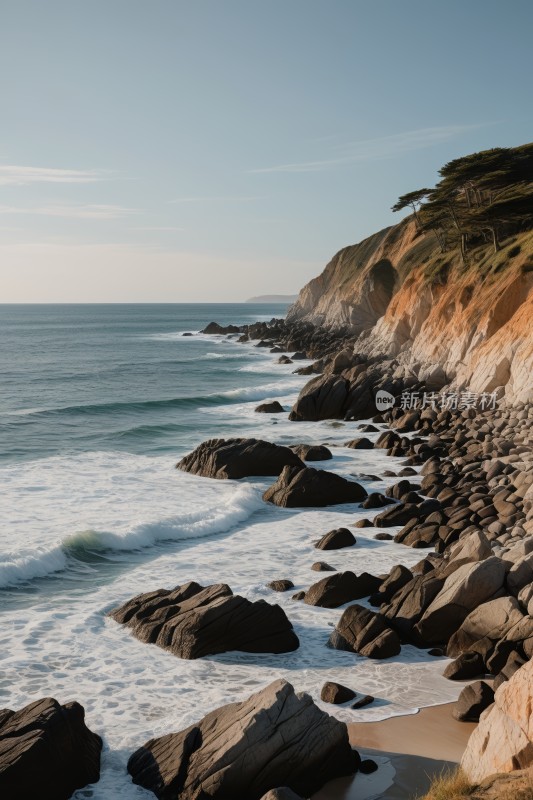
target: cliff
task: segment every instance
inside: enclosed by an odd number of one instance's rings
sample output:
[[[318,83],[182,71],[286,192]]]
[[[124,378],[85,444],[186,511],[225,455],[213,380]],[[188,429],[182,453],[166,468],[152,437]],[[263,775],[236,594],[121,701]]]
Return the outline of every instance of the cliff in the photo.
[[[287,316],[287,322],[306,321],[331,329],[348,329],[354,336],[354,356],[394,358],[405,371],[416,375],[440,365],[450,385],[475,392],[491,392],[501,386],[509,402],[533,400],[533,231],[527,230],[502,240],[499,253],[483,242],[472,248],[465,264],[458,248],[442,252],[433,232],[418,233],[413,216],[337,253],[322,273],[303,288]]]

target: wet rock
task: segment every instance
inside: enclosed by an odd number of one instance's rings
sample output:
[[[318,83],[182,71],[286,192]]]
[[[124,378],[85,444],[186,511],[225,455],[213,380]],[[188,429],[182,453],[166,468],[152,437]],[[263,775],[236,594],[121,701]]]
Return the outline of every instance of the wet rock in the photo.
[[[355,699],[356,693],[349,688],[337,683],[328,681],[323,686],[321,690],[321,701],[333,704],[342,704]]]
[[[332,452],[324,445],[314,445],[298,444],[289,448],[303,461],[320,461],[332,459]]]
[[[306,593],[304,599],[307,604],[317,606],[329,608],[336,608],[349,602],[366,597],[376,591],[380,583],[380,579],[367,573],[363,573],[358,576],[351,571],[347,571],[329,576],[312,585]]]
[[[211,335],[223,335],[239,333],[242,331],[238,326],[233,325],[223,326],[215,322],[210,322],[200,333]]]
[[[321,507],[344,503],[358,503],[367,496],[365,489],[359,484],[327,471],[306,467],[301,468],[288,466],[283,469],[276,483],[263,494],[263,499],[276,505],[284,507]]]
[[[356,539],[348,528],[338,528],[326,533],[315,545],[316,549],[327,550],[335,550],[350,547],[356,544]]]
[[[7,800],[29,800],[36,797],[45,800],[68,800],[76,790],[98,781],[100,776],[100,755],[102,747],[102,739],[85,726],[84,709],[77,701],[62,705],[54,698],[44,698],[33,702],[18,711],[7,709],[0,710],[0,795]]]
[[[374,447],[373,443],[367,438],[356,438],[345,443],[345,447],[358,450],[363,449],[373,449]]]
[[[255,408],[255,412],[260,413],[283,413],[284,409],[278,401],[274,401],[261,404]]]
[[[285,786],[303,797],[308,797],[320,789],[328,780],[353,774],[358,768],[361,758],[350,747],[346,725],[321,711],[307,694],[297,694],[289,683],[279,679],[243,702],[229,704],[209,713],[198,723],[178,733],[171,733],[148,741],[129,758],[128,769],[134,782],[153,792],[161,800],[199,800],[205,796],[216,800],[257,800],[276,787]]]
[[[312,564],[311,569],[314,571],[322,572],[325,571],[335,571],[335,568],[328,564],[327,562],[320,561]]]
[[[360,763],[359,771],[363,774],[371,774],[378,770],[378,764],[374,760],[370,759],[365,759]],[[363,700],[357,702],[352,705],[352,708],[356,709],[373,702],[374,698],[370,696],[366,696]]]
[[[284,592],[294,588],[293,582],[287,579],[280,579],[272,581],[268,584],[268,588],[272,589],[274,591],[280,592]]]
[[[191,453],[186,456],[177,464],[177,468],[190,473],[207,477],[222,479],[237,479],[250,476],[279,476],[286,466],[303,468],[303,463],[294,452],[287,448],[263,440],[240,438],[233,439],[214,439],[203,442]]]
[[[228,585],[220,584],[203,587],[193,582],[176,587],[173,591],[162,589],[137,596],[118,608],[110,612],[110,617],[132,629],[133,634],[143,642],[155,644],[182,658],[191,659],[231,651],[278,653],[289,652],[298,648],[299,642],[285,613],[281,607],[261,600],[254,602],[233,593]]]
[[[386,619],[381,615],[359,605],[355,604],[348,607],[343,613],[335,629],[330,636],[328,644],[332,648],[354,652],[372,658],[383,659],[400,654],[401,646],[399,637],[390,627]]]

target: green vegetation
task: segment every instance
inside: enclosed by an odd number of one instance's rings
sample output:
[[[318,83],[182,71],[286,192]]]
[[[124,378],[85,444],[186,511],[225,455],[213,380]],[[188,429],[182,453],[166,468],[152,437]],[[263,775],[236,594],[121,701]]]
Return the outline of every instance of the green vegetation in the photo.
[[[499,252],[503,238],[533,228],[533,142],[516,148],[497,148],[476,153],[450,161],[440,171],[441,179],[434,189],[421,189],[402,195],[391,209],[396,212],[408,207],[412,208],[418,231],[433,231],[442,252],[459,248],[464,263],[468,263],[468,255],[473,247],[491,243],[494,252]],[[508,256],[513,259],[520,251],[513,247]]]

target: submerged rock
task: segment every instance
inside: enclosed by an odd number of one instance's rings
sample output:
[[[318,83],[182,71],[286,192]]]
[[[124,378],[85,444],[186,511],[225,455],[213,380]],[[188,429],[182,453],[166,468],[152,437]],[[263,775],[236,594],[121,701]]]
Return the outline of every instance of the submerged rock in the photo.
[[[241,596],[233,594],[229,586],[220,584],[203,587],[193,582],[176,587],[173,591],[162,589],[137,596],[120,607],[110,612],[110,616],[118,622],[131,628],[134,635],[143,642],[155,644],[170,651],[181,658],[192,659],[234,650],[255,653],[280,653],[293,651],[299,647],[299,641],[283,609],[277,605],[272,605],[263,600],[252,602]]]
[[[274,401],[261,404],[255,408],[255,412],[260,413],[283,413],[284,409],[282,405],[277,401]]]
[[[289,447],[295,454],[304,461],[317,461],[328,460],[332,458],[332,452],[324,445],[312,445],[300,444]]]
[[[45,800],[67,800],[75,791],[99,780],[102,739],[86,727],[84,719],[84,708],[75,701],[61,706],[54,698],[44,698],[31,703],[18,711],[7,709],[0,710],[0,796],[8,800],[29,800],[36,797]]]
[[[279,679],[243,702],[229,704],[209,713],[198,723],[178,733],[172,733],[150,740],[129,758],[128,769],[134,782],[153,792],[161,800],[260,800],[267,791],[283,786],[304,797],[308,797],[320,789],[328,780],[356,773],[360,762],[357,752],[351,749],[346,726],[318,708],[307,693],[296,694],[291,684]]]

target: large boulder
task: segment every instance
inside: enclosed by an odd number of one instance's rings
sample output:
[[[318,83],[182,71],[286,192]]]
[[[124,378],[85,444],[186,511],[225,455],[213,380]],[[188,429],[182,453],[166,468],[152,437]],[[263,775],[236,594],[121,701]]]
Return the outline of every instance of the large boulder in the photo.
[[[321,507],[338,504],[360,502],[367,496],[367,492],[360,484],[330,472],[307,467],[287,466],[283,470],[277,481],[263,495],[263,499],[283,507]]]
[[[465,686],[458,698],[452,713],[453,717],[459,721],[470,722],[478,722],[481,714],[484,711],[494,702],[494,692],[492,687],[485,681],[479,680]]]
[[[520,626],[524,620],[524,616],[516,599],[511,597],[501,597],[480,605],[469,614],[458,629],[449,640],[447,650],[448,656],[455,657],[466,651],[476,651],[485,656],[492,651],[496,643],[506,639],[513,629],[518,632]]]
[[[337,418],[343,416],[343,409],[350,390],[350,382],[341,375],[321,375],[308,382],[301,391],[289,416],[290,420],[300,421],[305,420],[314,421]]]
[[[233,325],[223,326],[216,322],[210,322],[200,333],[211,335],[220,335],[235,334],[240,332],[242,330],[237,326]]]
[[[341,650],[346,650],[375,659],[385,659],[399,654],[401,649],[401,642],[396,632],[391,629],[387,621],[383,616],[357,604],[348,607],[343,613],[336,627],[329,639],[328,646]]]
[[[478,725],[471,735],[463,756],[461,766],[471,782],[478,783],[494,773],[523,769],[533,764],[533,715],[531,711],[533,704],[533,661],[529,661],[516,671],[512,677],[498,688],[495,694],[494,703],[482,714]]]
[[[283,609],[277,605],[272,605],[263,600],[253,602],[232,592],[229,586],[220,584],[203,587],[193,581],[170,590],[162,589],[137,596],[111,612],[110,616],[118,622],[131,628],[134,635],[143,642],[155,644],[182,658],[191,659],[231,651],[258,653],[280,653],[293,651],[299,647],[299,641]]]
[[[448,641],[451,636],[461,625],[472,610],[496,596],[501,591],[505,576],[505,565],[498,557],[491,557],[483,561],[464,564],[447,577],[441,590],[425,612],[417,626],[417,630],[423,640],[430,644]]]
[[[38,797],[44,800],[67,800],[75,791],[99,780],[102,739],[85,726],[83,707],[75,701],[64,705],[52,698],[44,698],[31,703],[18,711],[7,709],[0,710],[0,796],[6,800],[31,800]]]
[[[331,608],[336,608],[349,602],[366,597],[375,592],[380,583],[380,578],[376,577],[365,572],[358,576],[350,571],[336,573],[325,578],[312,585],[304,595],[304,602],[310,605]]]
[[[291,449],[262,440],[242,438],[232,439],[214,439],[203,442],[192,452],[186,456],[177,464],[177,468],[193,474],[220,479],[238,479],[250,476],[278,476],[286,466],[303,468],[303,463],[300,459]]]
[[[285,411],[282,405],[277,401],[267,402],[261,404],[255,408],[255,412],[262,413],[281,413]]]
[[[358,754],[351,749],[346,726],[318,708],[308,694],[295,692],[292,685],[282,680],[278,680],[243,701],[224,706],[209,713],[198,723],[180,732],[168,734],[148,741],[129,758],[128,769],[134,782],[153,792],[161,800],[259,800],[267,792],[282,785],[304,797],[308,797],[320,789],[329,780],[355,773],[360,762]]]

